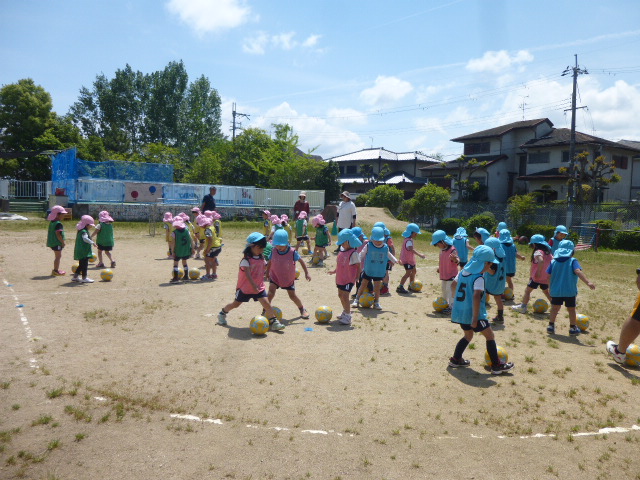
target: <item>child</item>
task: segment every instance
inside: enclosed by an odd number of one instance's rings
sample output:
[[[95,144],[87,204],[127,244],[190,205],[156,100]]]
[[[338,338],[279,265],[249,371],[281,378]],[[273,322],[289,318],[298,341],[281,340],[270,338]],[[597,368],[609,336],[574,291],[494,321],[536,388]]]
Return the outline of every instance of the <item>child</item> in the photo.
[[[168,249],[167,256],[173,258],[173,253],[171,249],[171,234],[173,231],[173,227],[172,225],[173,221],[173,217],[171,212],[165,212],[163,218],[163,227],[165,230],[165,239],[168,245]]]
[[[555,229],[553,236],[548,243],[551,248],[551,252],[553,255],[558,248],[560,242],[564,240],[568,236],[568,232],[567,228],[563,225],[558,225]]]
[[[513,277],[515,276],[517,267],[516,263],[516,259],[524,260],[526,258],[519,253],[512,237],[508,229],[502,229],[500,232],[499,240],[505,253],[504,259],[506,279],[508,287],[513,291],[514,287],[513,282]]]
[[[66,272],[59,269],[61,258],[62,249],[65,247],[65,236],[64,227],[61,221],[61,216],[68,213],[62,206],[57,205],[51,208],[51,211],[47,217],[50,222],[48,229],[47,241],[46,245],[54,251],[54,260],[53,269],[51,273],[52,276],[62,276],[66,274]]]
[[[386,274],[382,282],[380,294],[385,295],[389,294],[389,289],[388,285],[389,283],[390,273],[393,267],[393,263],[388,260],[386,268]],[[391,235],[390,230],[384,226],[385,243],[389,248],[390,253],[395,256],[395,247]]]
[[[477,241],[478,245],[483,245],[486,240],[486,239],[490,237],[490,233],[485,229],[481,227],[477,227],[473,235],[475,240]]]
[[[263,224],[263,233],[265,236],[269,236],[271,229],[271,225],[270,218],[271,214],[269,210],[263,210],[262,212]]]
[[[580,334],[581,330],[576,323],[576,298],[578,291],[577,285],[579,277],[590,289],[595,290],[595,285],[589,281],[582,271],[580,264],[577,259],[573,258],[574,248],[574,244],[569,240],[563,240],[558,243],[553,259],[548,269],[550,276],[550,284],[551,306],[549,324],[546,331],[551,334],[555,334],[555,320],[563,302],[567,309],[570,323],[569,334],[573,336]]]
[[[493,323],[504,324],[504,306],[502,298],[506,287],[505,252],[499,239],[494,237],[491,237],[486,240],[484,245],[492,249],[495,256],[495,261],[492,265],[490,270],[484,274],[485,288],[488,295],[492,295],[496,301],[497,309],[497,316],[492,319]]]
[[[217,273],[218,257],[221,252],[222,243],[222,239],[219,237],[215,227],[213,227],[213,219],[205,217],[201,222],[204,229],[205,245],[203,253],[204,256],[206,273],[203,279],[214,280],[218,278]]]
[[[358,255],[360,253],[368,241],[368,238],[364,234],[361,227],[353,227],[351,230],[354,236],[361,242],[360,246],[356,248]],[[360,272],[357,279],[356,284],[356,292],[358,291],[362,282],[362,268],[360,268]],[[352,296],[352,299],[356,298],[357,294],[355,292]]]
[[[270,242],[272,241],[274,233],[278,230],[282,228],[282,222],[280,218],[276,215],[271,215],[270,220],[270,221],[272,225],[270,232],[267,238],[267,241]]]
[[[292,236],[292,230],[290,225],[289,224],[289,219],[288,215],[284,214],[281,216],[282,226],[284,228],[288,235],[291,242]]]
[[[114,240],[113,219],[106,210],[99,212],[99,223],[95,227],[92,237],[96,237],[96,242],[98,250],[98,261],[97,268],[103,268],[105,267],[102,256],[104,251],[110,262],[110,268],[114,268],[116,263],[111,253],[115,243]]]
[[[327,273],[330,274],[336,274],[336,283],[338,290],[338,296],[343,307],[343,311],[337,318],[339,322],[344,325],[351,325],[352,320],[349,295],[360,275],[361,265],[359,256],[357,250],[358,247],[362,246],[362,242],[358,239],[354,233],[354,229],[344,229],[338,233],[337,244],[340,248],[335,269]]]
[[[549,275],[547,272],[552,259],[549,246],[545,240],[543,235],[536,234],[531,237],[529,244],[532,245],[533,251],[531,257],[530,281],[525,290],[521,304],[512,306],[512,309],[522,313],[527,313],[527,307],[530,297],[531,292],[539,287],[551,303],[551,297],[548,290],[549,280]]]
[[[418,235],[422,233],[418,225],[414,223],[409,223],[402,235],[404,239],[400,255],[400,263],[404,265],[405,273],[400,281],[400,283],[395,292],[403,294],[410,293],[404,288],[404,283],[409,279],[410,284],[415,281],[416,271],[416,264],[415,255],[417,255],[424,260],[425,255],[414,249],[414,240]]]
[[[475,332],[482,333],[486,341],[486,347],[491,360],[491,374],[498,375],[514,369],[514,364],[510,362],[502,364],[499,358],[494,334],[488,321],[484,298],[486,294],[483,274],[489,271],[495,262],[495,255],[490,247],[482,245],[476,248],[471,259],[456,277],[451,287],[455,292],[452,315],[452,323],[458,323],[464,332],[464,336],[458,341],[453,355],[449,360],[449,366],[453,368],[470,366],[470,361],[463,359],[463,353],[473,338]]]
[[[499,238],[500,231],[504,229],[508,229],[508,227],[506,223],[502,221],[503,222],[499,222],[495,232],[494,235],[494,237]]]
[[[468,236],[465,227],[458,227],[454,236],[453,241],[453,246],[455,247],[458,257],[458,264],[461,270],[465,266],[468,260],[468,253],[469,251],[473,252],[474,248],[470,244],[468,240]]]
[[[618,345],[613,340],[607,341],[606,348],[607,352],[612,355],[613,359],[618,363],[623,364],[626,360],[626,353],[627,349],[638,336],[640,333],[640,293],[636,299],[632,312],[623,325],[620,331]],[[636,269],[636,286],[639,291],[640,289],[640,269]]]
[[[453,242],[446,234],[443,230],[438,230],[432,234],[432,245],[441,249],[439,257],[439,266],[437,270],[441,281],[442,295],[448,302],[448,307],[444,309],[441,313],[450,315],[453,304],[452,291],[451,285],[458,272],[457,264],[458,260],[458,256],[455,247],[453,247]]]
[[[176,283],[180,281],[179,274],[179,261],[182,260],[182,262],[184,273],[183,279],[188,282],[189,276],[187,261],[193,253],[193,245],[191,233],[182,216],[178,215],[175,218],[172,224],[174,230],[172,233],[172,240],[171,247],[174,254],[173,259],[173,276],[169,283]]]
[[[94,219],[88,215],[83,215],[77,225],[76,224],[77,233],[74,251],[74,260],[78,260],[79,264],[74,275],[70,280],[74,282],[88,283],[92,283],[95,281],[88,277],[87,274],[89,259],[92,255],[91,245],[95,245],[89,234],[88,227],[94,227]],[[78,278],[81,274],[82,279]]]
[[[316,230],[316,234],[314,237],[315,244],[312,259],[315,257],[319,258],[318,266],[323,266],[323,260],[328,257],[326,248],[331,245],[331,235],[325,221],[321,213],[313,218],[312,223]]]
[[[262,234],[258,232],[253,232],[247,238],[247,243],[243,253],[243,258],[240,263],[235,297],[234,301],[222,308],[218,315],[218,319],[217,324],[223,326],[227,325],[227,321],[226,317],[229,312],[252,299],[260,303],[268,316],[271,331],[279,331],[286,327],[279,322],[267,298],[267,293],[265,288],[264,279],[266,267],[266,261],[262,255],[267,243],[266,237]]]
[[[301,211],[295,225],[296,231],[296,245],[295,249],[298,250],[301,244],[306,245],[310,251],[309,237],[307,231],[307,211]]]
[[[270,304],[275,295],[277,289],[281,288],[287,291],[289,297],[297,306],[303,319],[308,319],[309,315],[303,304],[295,292],[296,262],[299,262],[304,271],[306,280],[310,282],[311,278],[304,262],[298,253],[290,247],[287,232],[284,230],[280,230],[274,233],[272,254],[266,268],[267,275],[270,281],[268,296],[268,300]]]
[[[201,258],[201,253],[205,244],[204,232],[204,228],[201,227],[198,221],[204,215],[198,207],[194,207],[191,211],[193,216],[193,220],[192,221],[194,233],[195,247],[195,259]]]
[[[366,287],[370,282],[373,282],[375,299],[373,309],[382,310],[379,300],[381,285],[387,271],[386,268],[388,260],[396,264],[398,261],[389,250],[388,246],[384,241],[384,229],[381,227],[374,227],[372,231],[371,241],[366,244],[359,255],[360,262],[364,264],[363,280],[357,292],[357,296],[351,306],[358,307],[359,305],[358,299],[363,294]]]
[[[192,251],[191,255],[193,255],[195,251],[196,246],[196,242],[195,227],[190,218],[189,215],[184,212],[180,212],[178,215],[180,216],[185,224],[190,236],[192,245]],[[185,274],[186,277],[186,271]]]

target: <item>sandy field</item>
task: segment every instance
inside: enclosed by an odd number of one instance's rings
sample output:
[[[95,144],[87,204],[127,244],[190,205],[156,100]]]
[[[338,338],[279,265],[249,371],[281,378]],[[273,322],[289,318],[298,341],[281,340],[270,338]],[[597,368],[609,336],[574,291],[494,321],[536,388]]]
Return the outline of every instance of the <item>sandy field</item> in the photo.
[[[402,272],[397,266],[392,273],[392,295],[380,298],[383,310],[361,309],[355,313],[352,327],[301,319],[294,304],[280,290],[273,303],[284,312],[285,331],[257,337],[248,330],[250,318],[261,311],[253,301],[228,314],[228,327],[215,326],[217,311],[233,299],[239,260],[249,228],[226,227],[218,280],[169,284],[171,261],[167,259],[164,239],[139,229],[116,227],[114,281],[102,282],[95,266],[89,270],[96,283],[87,286],[70,282],[70,277],[50,277],[53,253],[45,247],[46,221],[33,230],[23,230],[0,226],[0,478],[57,479],[537,479],[640,479],[640,405],[640,371],[619,366],[605,354],[604,343],[617,335],[636,298],[634,276],[638,255],[588,252],[579,256],[587,274],[599,287],[594,293],[581,287],[578,311],[592,315],[590,333],[570,338],[566,311],[559,313],[557,335],[546,335],[547,315],[517,314],[507,309],[505,326],[496,330],[497,343],[507,349],[516,367],[512,374],[494,377],[484,367],[485,339],[476,337],[464,356],[473,362],[469,369],[447,369],[447,362],[462,331],[447,318],[433,311],[432,302],[441,292],[435,271],[438,251],[422,240],[416,247],[428,256],[419,262],[418,277],[425,283],[422,293],[399,296],[394,291]],[[340,312],[334,277],[325,273],[336,264],[333,256],[323,268],[310,268],[311,282],[299,281],[296,289],[309,311],[325,304]],[[528,262],[520,262],[515,294],[521,295],[528,277]],[[361,210],[360,221],[386,220],[379,211]],[[71,270],[72,246],[64,249],[62,267]],[[203,267],[203,260],[190,260],[190,267]],[[64,224],[69,233],[76,222]]]

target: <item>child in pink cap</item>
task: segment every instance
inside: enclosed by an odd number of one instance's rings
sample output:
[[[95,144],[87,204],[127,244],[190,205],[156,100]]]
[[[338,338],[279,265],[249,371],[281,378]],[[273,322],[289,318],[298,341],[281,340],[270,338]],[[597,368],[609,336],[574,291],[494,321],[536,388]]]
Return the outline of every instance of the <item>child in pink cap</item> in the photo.
[[[262,210],[263,226],[264,229],[263,234],[267,237],[270,233],[271,229],[271,225],[270,218],[271,214],[269,210]]]
[[[51,210],[47,218],[50,222],[48,229],[47,241],[46,245],[54,251],[54,262],[53,269],[51,273],[52,276],[61,276],[66,274],[66,272],[59,269],[61,258],[62,249],[65,247],[65,238],[64,227],[61,221],[61,216],[67,213],[67,212],[62,206],[56,205]]]
[[[180,281],[179,274],[179,262],[182,261],[184,273],[183,280],[188,281],[189,279],[189,273],[187,261],[193,253],[193,245],[191,233],[186,225],[182,216],[180,214],[174,218],[172,225],[174,229],[172,233],[172,247],[174,264],[173,262],[173,275],[170,281],[172,283],[176,283]]]
[[[267,238],[267,242],[271,242],[273,238],[274,233],[278,230],[283,228],[281,218],[276,215],[271,215],[270,220],[270,221],[272,225],[271,230]]]
[[[206,272],[202,279],[214,280],[217,279],[217,267],[219,264],[218,257],[221,252],[222,242],[221,238],[218,236],[216,228],[213,226],[214,220],[205,216],[205,217],[199,221],[204,231],[205,244],[203,252]]]
[[[309,238],[307,230],[308,225],[307,222],[307,211],[301,211],[295,224],[296,234],[296,245],[295,250],[297,251],[301,245],[305,245],[310,250]]]
[[[96,241],[98,252],[98,263],[96,267],[101,268],[105,267],[102,256],[104,252],[110,261],[110,268],[114,268],[116,263],[111,253],[115,243],[114,239],[113,220],[108,211],[104,210],[99,213],[99,222],[95,227],[94,231],[91,236],[96,237]]]
[[[174,257],[171,249],[171,234],[173,230],[172,221],[173,223],[173,216],[171,212],[165,212],[163,218],[163,227],[165,230],[165,239],[168,245],[168,249],[167,256],[170,257]]]
[[[331,236],[325,220],[321,214],[319,214],[312,219],[312,224],[315,228],[316,234],[314,237],[315,245],[312,260],[314,256],[319,258],[318,266],[323,266],[323,260],[328,257],[326,247],[331,245]]]
[[[92,245],[95,245],[89,233],[89,227],[94,227],[94,219],[88,215],[83,215],[76,226],[77,233],[74,252],[74,260],[78,260],[79,264],[71,281],[85,283],[92,283],[95,281],[87,276],[89,258],[93,256]]]

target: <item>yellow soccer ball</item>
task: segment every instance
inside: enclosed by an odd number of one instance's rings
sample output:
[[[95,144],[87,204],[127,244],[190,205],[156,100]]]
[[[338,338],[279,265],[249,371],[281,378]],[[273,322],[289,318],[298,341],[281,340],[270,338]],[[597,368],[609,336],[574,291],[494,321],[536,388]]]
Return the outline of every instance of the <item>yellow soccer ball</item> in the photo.
[[[278,321],[282,321],[283,317],[283,314],[280,308],[272,306],[272,309],[274,312]]]
[[[409,290],[413,292],[421,292],[423,285],[421,281],[416,279],[415,281],[409,283]]]
[[[184,277],[184,269],[181,267],[179,267],[178,272],[178,278],[181,279]]]
[[[201,274],[200,270],[198,269],[190,269],[188,273],[190,279],[192,280],[196,280],[200,278]]]
[[[327,323],[331,320],[332,316],[332,309],[325,305],[317,308],[315,312],[315,316],[318,322],[321,323]]]
[[[508,353],[504,347],[498,346],[497,345],[498,356],[501,362],[503,363],[507,363],[509,359]],[[490,357],[488,351],[485,351],[485,366],[490,367],[492,366]]]
[[[88,257],[88,261],[91,263],[95,263],[98,257],[97,256],[95,253],[92,253],[91,256]]]
[[[107,282],[112,280],[113,276],[113,272],[111,269],[107,268],[108,269],[103,269],[100,274],[100,276],[102,280]]]
[[[640,347],[634,344],[630,344],[626,351],[626,357],[625,364],[629,366],[636,367],[640,366]]]
[[[307,247],[303,247],[301,250],[301,255],[308,255],[309,253],[309,249]]]
[[[576,319],[576,323],[579,328],[583,332],[587,331],[588,328],[590,323],[589,318],[587,315],[581,314],[577,314]]]
[[[443,297],[438,297],[437,299],[433,301],[433,307],[436,312],[440,312],[444,311],[447,307],[449,307],[447,300]]]
[[[251,332],[255,335],[262,335],[266,334],[269,330],[269,322],[266,317],[259,315],[261,316],[256,316],[251,320],[250,324],[250,328]]]
[[[79,266],[79,262],[78,264],[77,262],[73,264],[71,268],[72,272],[75,273]]]
[[[295,278],[296,280],[299,279],[301,273],[299,269],[296,269]]]
[[[318,265],[320,262],[320,256],[316,255],[315,254],[312,258],[312,262],[314,265]]]
[[[514,293],[512,289],[508,287],[506,287],[504,291],[504,296],[505,300],[513,300],[514,298]]]
[[[545,313],[548,309],[549,305],[546,300],[542,299],[537,299],[533,304],[533,311],[536,313],[541,314]]]
[[[369,308],[374,305],[375,300],[375,296],[370,292],[364,292],[359,298],[359,305],[365,308]]]

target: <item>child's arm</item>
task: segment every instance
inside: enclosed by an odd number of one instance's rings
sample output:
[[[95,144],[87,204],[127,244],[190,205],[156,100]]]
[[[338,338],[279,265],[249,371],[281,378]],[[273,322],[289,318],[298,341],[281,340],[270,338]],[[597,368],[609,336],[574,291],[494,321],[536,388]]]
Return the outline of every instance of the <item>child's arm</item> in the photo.
[[[574,272],[591,290],[593,290],[596,288],[595,284],[594,284],[588,280],[586,276],[582,271],[581,269],[575,269]]]
[[[475,247],[471,246],[468,240],[466,242],[467,247],[470,252],[473,252],[475,249]]]
[[[57,230],[55,233],[58,240],[61,244],[63,248],[65,245],[65,241],[61,230]]]
[[[303,259],[301,257],[298,261],[300,265],[301,265],[305,275],[306,280],[309,281],[311,280],[307,267]]]
[[[390,250],[389,249],[387,256],[389,261],[390,261],[394,264],[396,264],[398,263],[398,259],[392,254]]]
[[[474,290],[473,300],[472,321],[471,327],[475,329],[477,327],[480,308],[480,303],[484,292],[481,290]]]
[[[457,250],[455,250],[451,252],[449,256],[450,260],[457,265],[459,265],[460,262]]]

